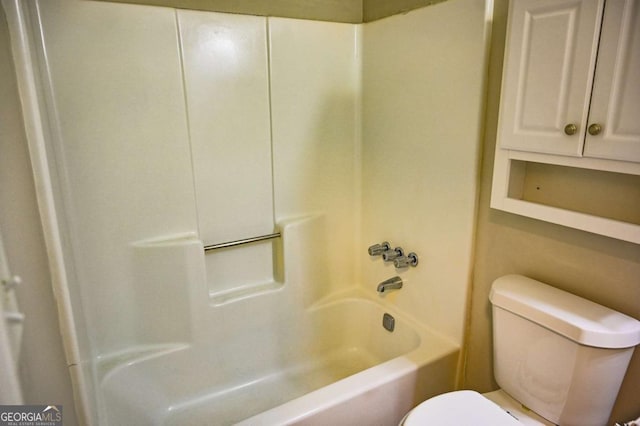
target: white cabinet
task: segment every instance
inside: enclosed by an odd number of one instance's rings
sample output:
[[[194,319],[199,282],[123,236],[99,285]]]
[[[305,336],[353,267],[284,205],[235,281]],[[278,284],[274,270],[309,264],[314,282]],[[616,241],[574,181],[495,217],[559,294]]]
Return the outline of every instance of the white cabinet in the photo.
[[[631,187],[632,198],[637,199],[640,186],[640,0],[510,0],[498,133],[495,157],[491,207],[640,244],[640,219],[628,220],[626,214],[608,215],[606,205],[583,209],[589,202],[589,186],[597,180],[624,182],[610,185],[610,190],[624,194]],[[574,204],[568,201],[575,194],[558,195],[557,188],[553,188],[555,198],[539,196],[546,188],[532,185],[527,174],[528,169],[540,170],[537,164],[555,167],[552,174],[578,176],[584,183],[583,200]],[[611,209],[640,211],[639,203],[628,205],[624,203]],[[627,177],[609,179],[614,174]],[[600,204],[606,204],[609,199],[605,197]]]
[[[593,126],[597,125],[602,127],[600,134],[592,135],[587,132],[583,156],[632,161],[640,161],[640,0],[610,0],[606,3],[600,39],[595,77],[590,107],[588,125]]]
[[[640,0],[586,0],[514,0],[511,4],[501,107],[500,144],[501,148],[562,155],[592,157],[640,162]]]
[[[585,0],[578,2],[571,0],[560,1],[552,0],[516,0],[511,3],[508,42],[506,49],[501,110],[500,142],[502,148],[578,156],[581,152],[580,139],[584,138],[584,127],[579,124],[586,121],[593,70],[595,63],[602,1]],[[567,136],[562,129],[569,124],[574,124],[578,131],[572,136]]]

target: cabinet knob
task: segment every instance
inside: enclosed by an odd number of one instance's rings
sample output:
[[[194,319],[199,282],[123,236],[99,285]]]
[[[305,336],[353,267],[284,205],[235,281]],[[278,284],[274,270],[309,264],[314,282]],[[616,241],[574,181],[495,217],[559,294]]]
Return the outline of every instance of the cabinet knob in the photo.
[[[602,126],[600,124],[594,123],[588,127],[588,132],[589,134],[594,136],[600,134],[602,130]]]
[[[567,124],[564,128],[564,132],[565,134],[570,136],[575,134],[577,131],[577,127],[576,125],[571,123],[572,124]]]

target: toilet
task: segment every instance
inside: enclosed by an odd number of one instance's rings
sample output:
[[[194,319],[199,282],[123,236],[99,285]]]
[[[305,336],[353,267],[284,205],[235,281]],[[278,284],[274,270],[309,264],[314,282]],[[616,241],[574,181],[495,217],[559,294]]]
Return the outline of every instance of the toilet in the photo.
[[[447,393],[431,398],[416,407],[406,415],[401,424],[405,426],[428,425],[486,426],[533,425],[602,426],[607,422],[634,349],[640,342],[640,321],[595,303],[526,277],[518,275],[509,275],[494,280],[490,295],[493,317],[494,375],[500,390],[484,394],[466,390]]]

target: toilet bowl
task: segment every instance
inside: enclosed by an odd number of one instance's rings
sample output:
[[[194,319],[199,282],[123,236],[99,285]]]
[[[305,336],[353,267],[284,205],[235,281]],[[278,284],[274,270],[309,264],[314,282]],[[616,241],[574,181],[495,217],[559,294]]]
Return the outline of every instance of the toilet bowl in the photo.
[[[405,426],[418,426],[431,425],[446,426],[451,425],[462,426],[466,425],[481,426],[553,426],[555,425],[527,409],[501,390],[483,394],[468,390],[463,390],[442,394],[423,402],[406,415],[400,425]]]
[[[458,391],[439,395],[422,403],[408,413],[400,425],[407,426],[432,425],[445,426],[459,426],[463,425],[486,426],[519,426],[523,425],[505,410],[475,391]]]
[[[599,426],[606,424],[635,347],[640,343],[640,321],[587,300],[523,276],[510,275],[494,280],[490,295],[493,317],[494,374],[500,390],[481,395],[473,391],[457,391],[436,396],[420,404],[407,414],[401,424],[405,426],[429,425],[490,426],[528,425]]]

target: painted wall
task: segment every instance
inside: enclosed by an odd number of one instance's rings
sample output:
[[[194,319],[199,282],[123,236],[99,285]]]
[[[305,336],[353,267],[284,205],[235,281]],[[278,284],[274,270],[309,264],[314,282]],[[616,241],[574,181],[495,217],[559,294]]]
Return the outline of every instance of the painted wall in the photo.
[[[397,274],[406,282],[403,289],[383,296],[421,321],[461,344],[462,340],[473,245],[476,196],[483,108],[485,16],[484,3],[473,0],[456,0],[442,3],[364,25],[363,92],[363,234],[361,252],[365,254],[367,245],[387,240],[419,255],[418,267],[397,272],[391,263],[384,264],[379,257],[363,261],[363,286],[373,292],[378,283]]]
[[[363,9],[361,0],[307,0],[303,2],[287,0],[201,0],[100,0],[104,1],[162,6],[185,9],[265,16],[283,17],[305,19],[351,23],[362,22]]]
[[[174,7],[177,8],[231,13],[295,18],[336,22],[355,23],[368,22],[445,0],[307,0],[300,2],[285,0],[190,0],[100,0],[106,1]]]
[[[463,386],[485,392],[497,388],[492,372],[491,317],[488,295],[492,281],[505,274],[519,273],[550,284],[614,309],[636,318],[640,318],[640,246],[556,225],[490,209],[489,204],[499,101],[507,10],[507,0],[496,1],[495,8],[486,125],[477,234],[476,257],[474,268],[466,366]],[[640,395],[636,389],[640,379],[640,353],[636,350],[611,417],[610,425],[617,421],[627,421],[640,415]]]
[[[13,273],[22,277],[23,282],[17,291],[21,310],[26,316],[20,362],[20,377],[25,404],[62,404],[65,424],[72,426],[77,424],[70,379],[61,340],[56,308],[50,280],[47,259],[35,195],[35,190],[24,130],[4,10],[0,6],[0,183],[0,223],[8,259]]]

